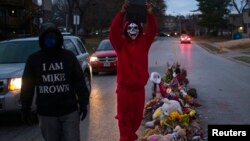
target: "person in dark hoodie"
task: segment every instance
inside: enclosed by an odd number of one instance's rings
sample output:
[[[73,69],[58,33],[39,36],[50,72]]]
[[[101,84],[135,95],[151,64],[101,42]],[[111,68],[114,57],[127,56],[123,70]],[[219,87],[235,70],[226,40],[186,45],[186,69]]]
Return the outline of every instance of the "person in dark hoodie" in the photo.
[[[20,100],[21,100],[22,108],[21,108],[23,120],[28,124],[30,123],[31,107],[34,95],[36,94],[35,98],[39,123],[39,127],[41,128],[42,135],[46,141],[80,141],[80,130],[79,126],[81,118],[82,121],[87,115],[87,106],[89,102],[89,91],[84,80],[83,72],[77,59],[72,52],[62,48],[63,42],[63,37],[60,31],[52,24],[47,24],[43,29],[39,37],[39,43],[41,50],[30,55],[26,63],[22,79],[22,84]]]
[[[148,70],[148,52],[156,34],[157,28],[156,18],[153,13],[153,9],[152,4],[146,2],[147,10],[147,23],[145,32],[143,32],[143,29],[140,23],[132,21],[124,21],[124,19],[128,5],[128,0],[125,0],[123,5],[121,9],[117,14],[113,20],[111,24],[109,37],[113,47],[117,54],[118,59],[117,70],[117,113],[116,118],[118,121],[119,130],[120,134],[120,141],[135,141],[138,137],[136,133],[140,126],[141,122],[143,118],[143,113],[145,101],[145,86],[147,82],[149,77]]]

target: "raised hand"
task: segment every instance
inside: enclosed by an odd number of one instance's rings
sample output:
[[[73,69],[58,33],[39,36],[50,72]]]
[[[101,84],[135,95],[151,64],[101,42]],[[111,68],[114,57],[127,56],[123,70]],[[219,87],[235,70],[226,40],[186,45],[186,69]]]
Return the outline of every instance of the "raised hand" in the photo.
[[[122,5],[121,12],[124,13],[126,12],[127,8],[129,3],[128,0],[124,0],[124,4]]]
[[[151,2],[147,1],[146,2],[147,12],[150,14],[154,13],[153,12],[153,4]]]

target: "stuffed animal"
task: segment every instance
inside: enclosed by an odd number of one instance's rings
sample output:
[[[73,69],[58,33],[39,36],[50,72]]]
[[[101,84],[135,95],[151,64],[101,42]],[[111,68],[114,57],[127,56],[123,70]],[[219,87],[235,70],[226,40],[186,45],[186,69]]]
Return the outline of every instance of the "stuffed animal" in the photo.
[[[147,141],[147,138],[150,136],[154,135],[161,134],[161,128],[159,126],[155,126],[155,128],[147,128],[144,133],[144,136],[140,138],[140,141]]]
[[[187,138],[188,140],[197,141],[201,141],[203,137],[203,130],[198,120],[192,120],[188,127],[187,126],[187,131],[189,134],[188,133]]]
[[[152,135],[147,138],[147,141],[184,141],[186,137],[186,130],[180,127],[181,126],[176,126],[172,133],[170,133],[166,135],[161,135],[159,134],[155,135],[157,134]]]
[[[181,114],[183,113],[182,110],[181,106],[179,102],[175,100],[170,100],[166,98],[164,98],[161,100],[165,103],[161,106],[162,112],[163,110],[164,115],[168,115],[167,116],[171,114],[169,113],[176,111],[180,113]]]
[[[150,127],[150,128],[154,127],[157,120],[161,120],[165,118],[165,117],[170,115],[171,112],[175,112],[176,111],[180,113],[181,114],[183,114],[183,112],[179,102],[175,100],[170,100],[166,98],[163,98],[162,101],[164,102],[162,106],[156,109],[152,116],[152,119],[154,120],[146,122],[145,125],[146,127]]]
[[[150,76],[150,79],[153,83],[158,84],[161,82],[161,75],[157,72],[152,72]]]

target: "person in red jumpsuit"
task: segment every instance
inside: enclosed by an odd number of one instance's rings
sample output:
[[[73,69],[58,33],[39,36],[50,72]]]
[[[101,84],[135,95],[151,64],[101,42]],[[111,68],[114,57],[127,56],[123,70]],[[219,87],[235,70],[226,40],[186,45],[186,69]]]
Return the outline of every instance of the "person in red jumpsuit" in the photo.
[[[153,8],[152,4],[146,3],[147,13],[147,22],[145,31],[143,31],[143,28],[140,23],[129,21],[124,22],[124,18],[126,13],[126,9],[128,5],[128,0],[125,0],[123,5],[120,11],[116,15],[111,24],[109,37],[113,47],[117,54],[118,59],[117,68],[117,87],[116,91],[117,95],[117,113],[116,118],[118,121],[119,130],[120,134],[120,141],[135,141],[138,137],[136,133],[140,126],[141,122],[143,118],[143,113],[145,101],[145,86],[147,83],[149,77],[148,68],[148,53],[151,45],[154,40],[157,31],[157,27],[156,18],[153,13]]]

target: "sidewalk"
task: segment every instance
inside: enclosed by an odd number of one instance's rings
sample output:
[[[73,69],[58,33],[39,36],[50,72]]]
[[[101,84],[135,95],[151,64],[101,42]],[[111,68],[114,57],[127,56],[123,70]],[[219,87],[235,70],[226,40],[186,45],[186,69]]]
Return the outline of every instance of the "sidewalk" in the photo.
[[[215,43],[207,41],[197,41],[198,44],[212,53],[213,53],[219,56],[224,57],[231,60],[236,62],[241,63],[250,67],[250,47],[245,49],[238,48],[230,49],[226,47],[222,47],[222,45],[219,46],[218,43]],[[248,45],[249,47],[250,45],[250,44]]]

